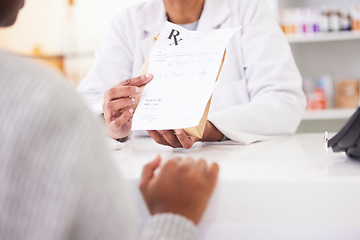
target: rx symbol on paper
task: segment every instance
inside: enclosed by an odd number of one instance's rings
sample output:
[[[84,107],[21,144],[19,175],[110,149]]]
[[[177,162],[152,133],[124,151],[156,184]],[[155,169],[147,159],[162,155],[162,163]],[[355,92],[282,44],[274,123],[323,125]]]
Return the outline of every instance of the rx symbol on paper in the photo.
[[[178,44],[182,39],[183,41],[183,39],[179,37],[180,33],[180,32],[174,29],[173,28],[168,38],[169,39],[171,40],[172,39],[175,41],[169,45],[178,45]]]

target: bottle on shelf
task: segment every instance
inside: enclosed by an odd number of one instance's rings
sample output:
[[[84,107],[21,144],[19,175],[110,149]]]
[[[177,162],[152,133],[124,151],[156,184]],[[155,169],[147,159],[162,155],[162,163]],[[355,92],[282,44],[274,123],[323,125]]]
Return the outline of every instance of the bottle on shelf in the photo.
[[[326,108],[329,109],[334,107],[334,83],[333,79],[330,75],[322,74],[318,79],[319,82],[320,80],[320,85],[321,85],[323,90],[325,94]]]
[[[329,30],[332,32],[336,32],[340,31],[340,13],[339,9],[335,6],[332,6],[330,9],[328,16],[329,16]]]
[[[319,10],[320,9],[310,9],[311,13],[310,14],[310,23],[312,30],[313,33],[317,33],[320,32],[320,18],[321,14]]]
[[[281,27],[285,34],[311,34],[321,32],[332,32],[349,31],[351,30],[356,31],[360,31],[360,6],[352,6],[348,8],[340,8],[336,6],[324,6],[320,8],[289,8],[281,9],[279,14],[279,18]]]
[[[304,81],[304,90],[307,96],[307,104],[308,102],[307,109],[310,110],[319,110],[330,109],[334,107],[334,83],[332,77],[324,74],[324,75],[319,76],[316,81],[316,85],[313,80],[314,79],[309,78],[305,78]]]
[[[329,12],[327,7],[323,7],[321,8],[320,23],[320,28],[321,32],[328,32],[330,28],[329,25],[329,21],[328,14]]]
[[[326,109],[326,104],[327,106],[326,99],[326,94],[324,88],[323,82],[319,80],[318,80],[315,87],[314,91],[309,94],[308,95],[308,100],[307,98],[308,103],[307,108],[309,110],[322,110]]]
[[[340,10],[340,30],[343,31],[350,31],[351,29],[351,18],[350,14],[348,10],[343,8],[343,9]]]
[[[336,108],[352,108],[352,109],[357,107],[359,102],[359,79],[347,77],[342,77],[336,80],[336,91],[335,95],[336,101]]]
[[[360,6],[352,6],[351,9],[352,29],[352,30],[356,31],[360,31]]]

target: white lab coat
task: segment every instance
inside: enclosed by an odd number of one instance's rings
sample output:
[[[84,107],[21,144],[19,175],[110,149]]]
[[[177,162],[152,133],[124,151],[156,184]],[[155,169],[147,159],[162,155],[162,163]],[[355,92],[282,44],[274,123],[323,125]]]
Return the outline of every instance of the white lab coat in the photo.
[[[302,87],[302,80],[293,58],[288,42],[273,17],[266,3],[262,0],[206,0],[197,30],[207,32],[222,28],[243,26],[242,30],[235,34],[228,45],[226,57],[221,74],[214,90],[211,108],[208,119],[229,139],[246,144],[279,136],[294,133],[301,119],[306,102]],[[150,51],[153,44],[153,37],[159,33],[167,19],[165,10],[162,0],[154,0],[124,10],[115,17],[112,23],[111,30],[101,46],[97,49],[95,65],[83,81],[79,84],[78,90],[84,95],[95,111],[100,112],[104,93],[108,89],[123,80],[137,75]]]

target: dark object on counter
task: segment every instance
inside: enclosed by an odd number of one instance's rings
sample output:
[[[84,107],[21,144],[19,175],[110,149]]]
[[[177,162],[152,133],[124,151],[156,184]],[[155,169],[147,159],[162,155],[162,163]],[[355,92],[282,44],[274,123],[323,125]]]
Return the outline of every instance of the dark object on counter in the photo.
[[[332,138],[328,142],[328,147],[333,149],[334,152],[340,152],[344,151],[348,156],[355,159],[360,160],[360,106],[356,111],[350,118],[343,128]]]

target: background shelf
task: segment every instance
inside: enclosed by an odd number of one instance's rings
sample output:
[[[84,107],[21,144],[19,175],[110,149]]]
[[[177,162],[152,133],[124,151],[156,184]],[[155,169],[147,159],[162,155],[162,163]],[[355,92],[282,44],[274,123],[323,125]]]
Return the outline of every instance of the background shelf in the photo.
[[[306,34],[299,34],[287,35],[287,38],[290,43],[305,43],[324,42],[339,41],[356,40],[360,40],[360,32],[355,32],[351,31],[353,32],[342,32],[326,33]]]
[[[355,109],[327,109],[325,110],[306,110],[302,118],[302,120],[322,120],[341,119],[347,119],[357,110]]]
[[[346,123],[350,117],[357,109],[328,109],[326,110],[307,110],[304,114],[301,122],[296,132],[299,133],[324,133],[325,131],[337,133]]]

